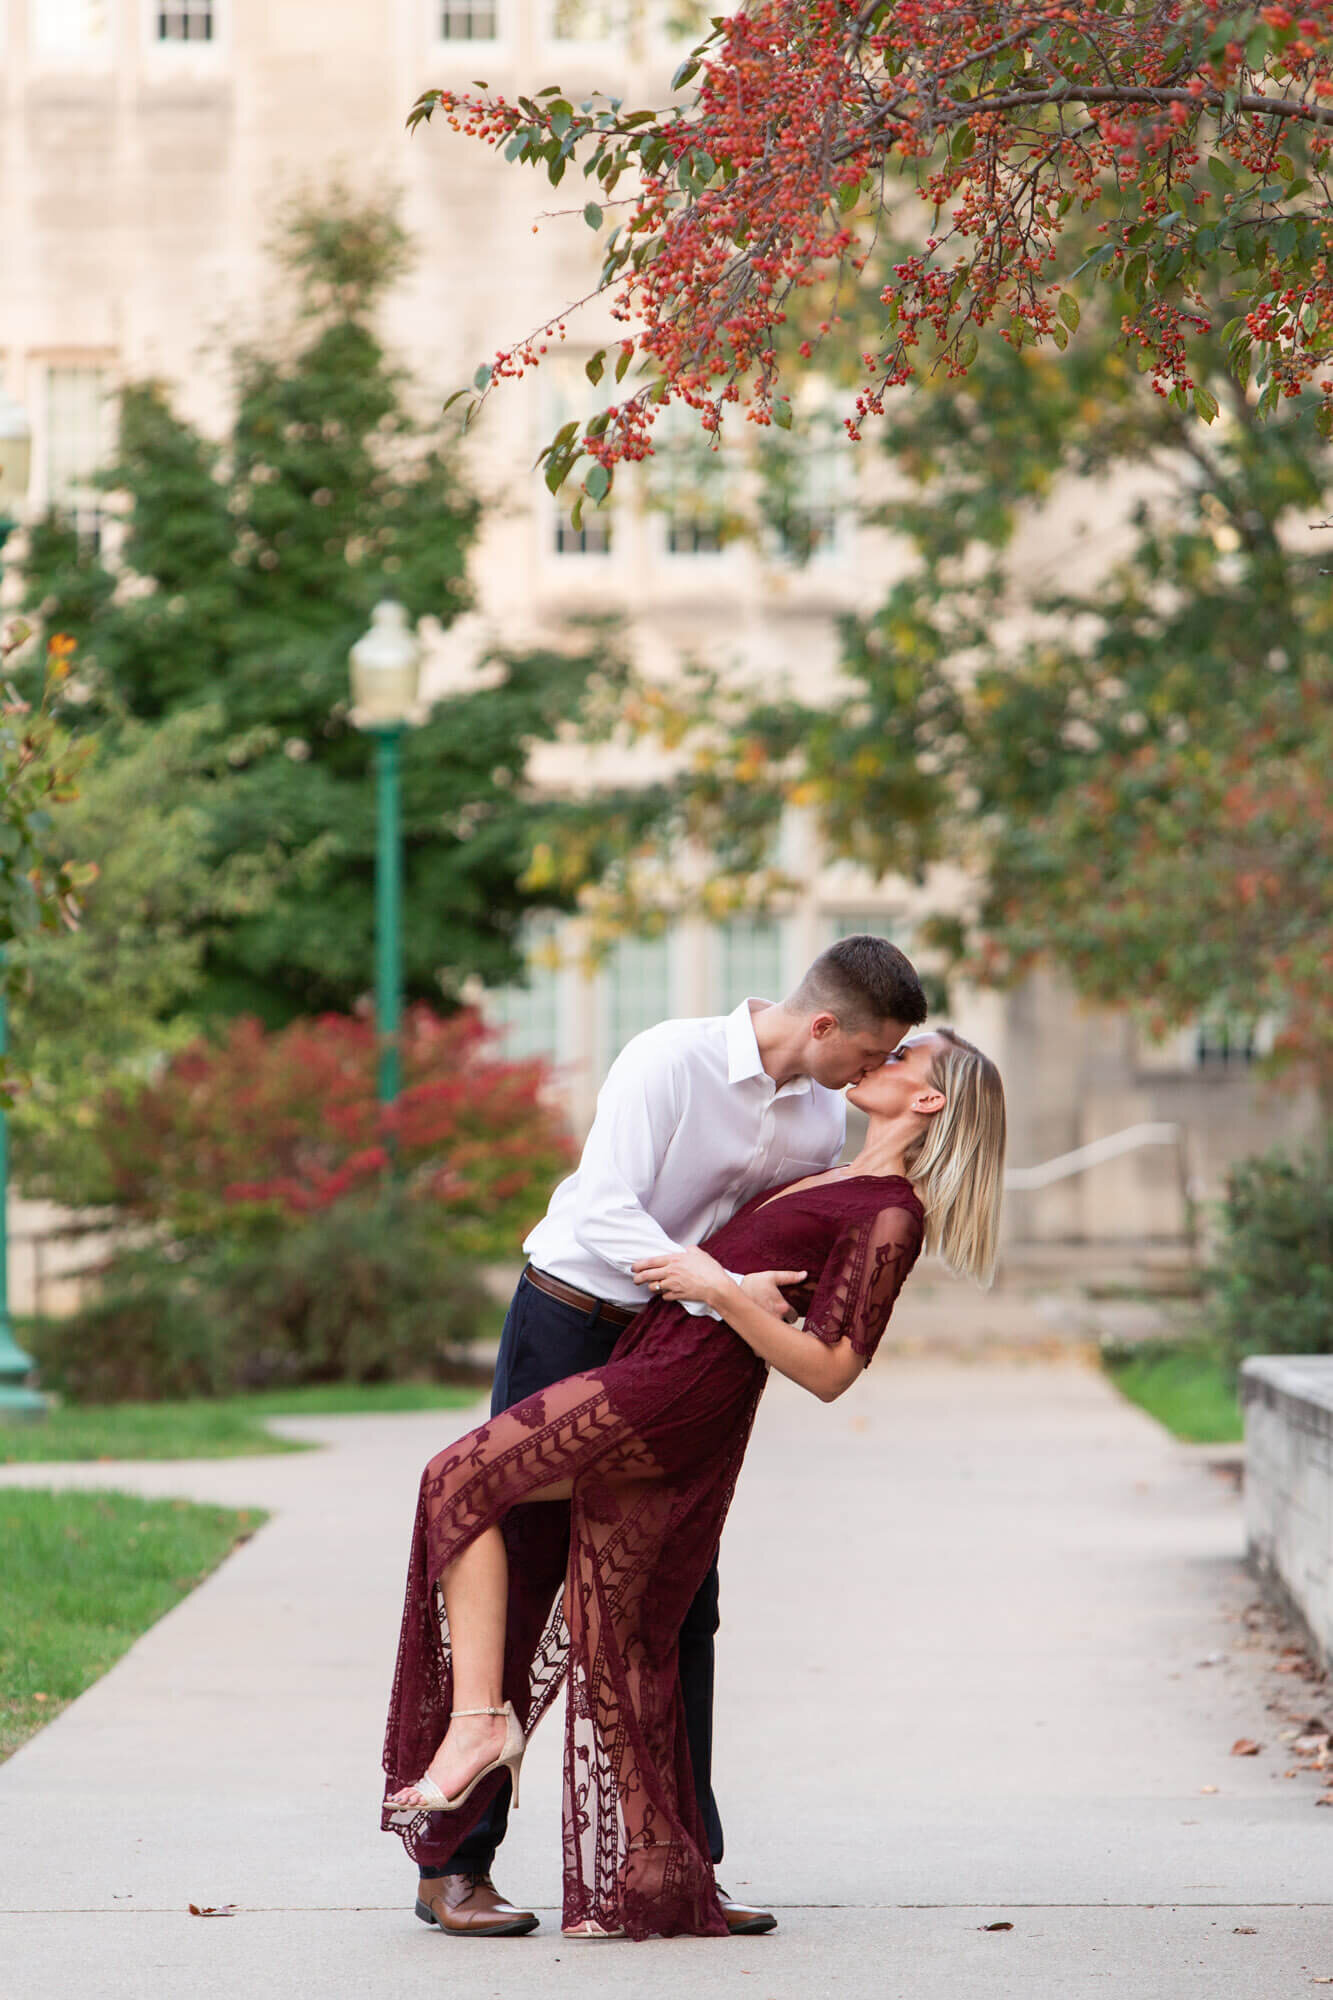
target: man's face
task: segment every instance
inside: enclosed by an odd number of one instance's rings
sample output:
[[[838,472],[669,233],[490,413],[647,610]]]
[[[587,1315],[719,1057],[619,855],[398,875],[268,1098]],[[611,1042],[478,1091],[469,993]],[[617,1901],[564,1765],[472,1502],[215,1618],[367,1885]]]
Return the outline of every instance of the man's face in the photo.
[[[835,1090],[860,1083],[865,1077],[882,1066],[910,1031],[905,1024],[890,1020],[873,1023],[855,1030],[845,1030],[832,1014],[818,1014],[811,1022],[811,1054],[807,1072],[820,1084]]]

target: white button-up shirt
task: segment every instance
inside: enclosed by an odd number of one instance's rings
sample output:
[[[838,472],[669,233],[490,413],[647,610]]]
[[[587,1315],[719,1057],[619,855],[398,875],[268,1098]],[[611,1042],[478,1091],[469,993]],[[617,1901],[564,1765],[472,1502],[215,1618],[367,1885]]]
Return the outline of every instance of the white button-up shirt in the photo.
[[[803,1075],[778,1086],[763,1068],[751,1011],[771,1003],[747,999],[728,1016],[666,1021],[631,1039],[608,1071],[578,1167],[554,1192],[546,1216],[527,1237],[523,1248],[536,1268],[598,1297],[633,1307],[652,1295],[629,1276],[633,1263],[703,1241],[751,1197],[775,1185],[828,1170],[843,1149],[846,1111],[842,1097]],[[690,1303],[692,1313],[710,1310]]]

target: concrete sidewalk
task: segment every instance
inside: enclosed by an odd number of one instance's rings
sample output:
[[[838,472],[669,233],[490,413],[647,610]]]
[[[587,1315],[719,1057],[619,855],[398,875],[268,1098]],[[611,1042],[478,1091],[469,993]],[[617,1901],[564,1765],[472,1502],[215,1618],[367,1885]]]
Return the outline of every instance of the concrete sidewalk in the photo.
[[[724,1542],[716,1782],[728,1831],[727,1886],[781,1907],[775,1937],[608,1947],[563,1941],[558,1932],[558,1731],[540,1732],[498,1876],[505,1891],[544,1908],[535,1937],[487,1944],[444,1939],[410,1918],[411,1876],[396,1842],[377,1832],[378,1756],[416,1482],[421,1462],[469,1419],[440,1414],[291,1421],[283,1429],[330,1441],[318,1455],[164,1465],[3,1468],[3,1483],[104,1485],[271,1508],[271,1523],[0,1773],[0,2000],[35,2000],[68,1983],[91,2000],[300,2000],[347,1995],[532,1995],[734,1993],[748,2000],[808,2000],[823,1993],[906,2000],[1075,2000],[1112,1991],[1128,2000],[1281,2000],[1333,1975],[1333,1814],[1314,1811],[1310,1778],[1285,1783],[1271,1699],[1280,1690],[1237,1615],[1254,1594],[1242,1570],[1236,1494],[1078,1363],[945,1365],[886,1357],[831,1409],[773,1378]],[[191,1918],[187,1903],[239,1906],[229,1919]],[[1227,1754],[1242,1734],[1266,1743],[1259,1758]]]

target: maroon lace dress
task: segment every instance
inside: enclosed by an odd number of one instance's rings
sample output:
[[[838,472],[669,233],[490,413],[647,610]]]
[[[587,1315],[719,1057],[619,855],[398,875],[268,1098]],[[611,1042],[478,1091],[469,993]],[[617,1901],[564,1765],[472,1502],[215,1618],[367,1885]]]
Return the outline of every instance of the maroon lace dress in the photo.
[[[676,1661],[680,1625],[715,1553],[766,1376],[766,1366],[729,1327],[670,1302],[654,1302],[626,1328],[606,1366],[567,1379],[494,1417],[431,1460],[422,1476],[384,1755],[388,1794],[418,1779],[449,1724],[452,1694],[448,1629],[437,1579],[484,1527],[502,1525],[510,1574],[504,1693],[530,1732],[567,1678],[563,1816],[565,1924],[591,1919],[633,1937],[726,1934],[692,1778]],[[790,1296],[812,1335],[832,1345],[844,1336],[869,1360],[921,1245],[924,1211],[902,1178],[864,1176],[751,1201],[703,1246],[730,1270],[806,1269],[810,1278]],[[497,1775],[458,1814],[420,1812],[407,1826],[392,1825],[420,1866],[442,1867],[503,1782]],[[571,1478],[572,1501],[519,1505],[543,1487]]]

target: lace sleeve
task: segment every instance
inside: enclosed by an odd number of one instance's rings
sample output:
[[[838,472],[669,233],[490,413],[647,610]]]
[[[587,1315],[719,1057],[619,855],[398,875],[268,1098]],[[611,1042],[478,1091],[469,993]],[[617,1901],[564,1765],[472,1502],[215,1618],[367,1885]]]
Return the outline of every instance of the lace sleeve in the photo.
[[[916,1212],[903,1206],[889,1206],[844,1228],[830,1251],[805,1319],[806,1329],[831,1346],[844,1337],[869,1362],[890,1318],[897,1295],[917,1258],[922,1242],[922,1224]]]

